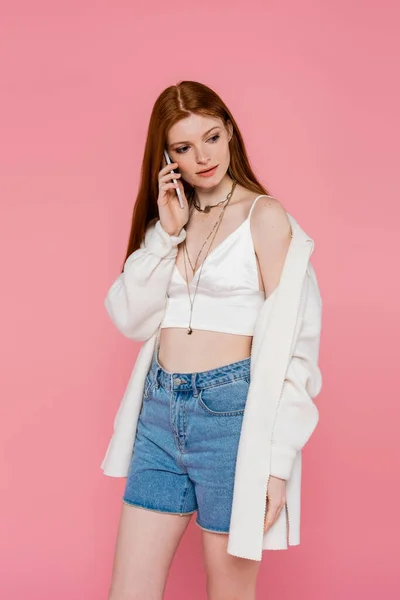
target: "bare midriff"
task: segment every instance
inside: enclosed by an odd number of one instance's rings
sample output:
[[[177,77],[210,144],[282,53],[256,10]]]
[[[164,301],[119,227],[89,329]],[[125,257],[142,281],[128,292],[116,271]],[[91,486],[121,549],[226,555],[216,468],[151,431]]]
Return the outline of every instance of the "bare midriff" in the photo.
[[[159,348],[159,364],[167,371],[173,373],[188,373],[204,371],[242,360],[250,356],[253,336],[233,334],[204,330],[194,330],[189,336],[186,332],[186,328],[167,327],[161,329]]]

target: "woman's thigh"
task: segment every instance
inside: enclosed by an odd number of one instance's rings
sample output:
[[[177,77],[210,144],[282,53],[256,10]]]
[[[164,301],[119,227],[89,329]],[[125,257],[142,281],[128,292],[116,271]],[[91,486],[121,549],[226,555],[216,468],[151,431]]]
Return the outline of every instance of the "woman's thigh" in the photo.
[[[207,579],[207,600],[231,600],[237,598],[241,600],[256,600],[256,584],[261,562],[242,558],[227,554],[228,534],[215,533],[202,530],[202,542],[204,562]]]
[[[191,515],[173,515],[140,508],[123,503],[119,523],[115,550],[111,585],[109,595],[109,600],[132,600],[145,598],[149,600],[162,600],[170,566],[181,539],[190,521]]]

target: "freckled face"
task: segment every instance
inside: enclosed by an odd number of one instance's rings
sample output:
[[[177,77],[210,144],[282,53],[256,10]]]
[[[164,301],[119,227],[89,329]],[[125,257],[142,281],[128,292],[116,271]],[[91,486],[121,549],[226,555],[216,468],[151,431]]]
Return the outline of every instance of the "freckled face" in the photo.
[[[224,177],[228,169],[230,161],[229,140],[231,135],[220,119],[193,114],[181,120],[170,129],[167,136],[167,149],[172,161],[178,163],[181,175],[188,183],[197,187],[212,187],[218,184]],[[208,176],[202,176],[197,173],[215,166],[218,167]]]

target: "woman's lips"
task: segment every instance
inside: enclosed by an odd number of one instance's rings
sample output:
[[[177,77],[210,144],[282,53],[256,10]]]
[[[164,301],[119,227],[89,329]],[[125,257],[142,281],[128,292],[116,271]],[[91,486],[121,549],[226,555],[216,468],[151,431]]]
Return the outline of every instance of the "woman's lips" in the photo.
[[[196,174],[202,177],[209,177],[215,174],[218,165],[216,166],[210,170],[205,172],[200,173]]]

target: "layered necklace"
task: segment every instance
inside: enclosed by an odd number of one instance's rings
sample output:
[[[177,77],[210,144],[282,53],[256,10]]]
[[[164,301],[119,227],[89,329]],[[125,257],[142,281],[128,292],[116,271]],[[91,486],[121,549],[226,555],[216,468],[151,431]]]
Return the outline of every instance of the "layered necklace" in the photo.
[[[233,180],[231,191],[227,195],[225,199],[214,205],[206,205],[204,209],[199,206],[195,191],[193,198],[193,205],[198,211],[208,213],[213,208],[223,204],[223,208],[212,228],[209,234],[208,234],[197,255],[194,265],[192,263],[189,256],[185,239],[183,243],[183,254],[185,271],[185,275],[190,306],[190,317],[188,326],[186,333],[190,335],[193,331],[191,325],[192,320],[193,306],[201,276],[202,270],[217,232],[221,223],[225,211],[233,194],[237,181]],[[191,296],[187,273],[187,267],[186,258],[188,259],[192,272],[192,279],[194,278],[199,258],[202,251],[210,236],[212,236],[212,238],[203,261],[200,267],[193,298]]]

